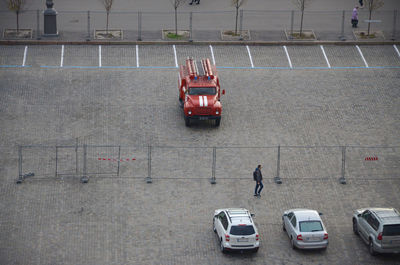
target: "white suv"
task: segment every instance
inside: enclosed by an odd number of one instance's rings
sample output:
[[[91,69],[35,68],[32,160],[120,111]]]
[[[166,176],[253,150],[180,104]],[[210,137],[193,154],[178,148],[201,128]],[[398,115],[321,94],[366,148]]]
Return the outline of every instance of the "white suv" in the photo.
[[[213,230],[217,235],[220,242],[220,247],[221,251],[225,253],[228,250],[252,250],[257,253],[259,246],[259,235],[256,227],[251,216],[255,216],[249,213],[249,211],[243,208],[227,208],[225,209],[221,209],[215,210],[213,221]]]

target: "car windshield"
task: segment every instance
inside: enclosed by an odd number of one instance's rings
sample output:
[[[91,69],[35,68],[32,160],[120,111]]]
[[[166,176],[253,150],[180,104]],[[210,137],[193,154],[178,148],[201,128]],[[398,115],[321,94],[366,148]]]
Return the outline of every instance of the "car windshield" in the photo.
[[[230,232],[231,235],[239,235],[237,236],[244,235],[251,235],[255,233],[254,227],[251,225],[245,225],[247,226],[242,225],[240,226],[232,226]]]
[[[384,225],[383,230],[383,236],[400,236],[400,224],[397,224],[393,225]]]
[[[214,87],[190,87],[189,90],[189,95],[215,95],[216,93],[216,88]]]
[[[323,231],[323,229],[322,225],[320,221],[303,221],[299,223],[300,225],[300,232],[312,232]]]

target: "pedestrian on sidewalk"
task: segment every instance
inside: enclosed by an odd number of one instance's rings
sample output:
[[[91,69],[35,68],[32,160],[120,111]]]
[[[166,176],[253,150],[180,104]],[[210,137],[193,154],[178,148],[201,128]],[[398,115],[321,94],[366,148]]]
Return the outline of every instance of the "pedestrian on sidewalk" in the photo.
[[[358,8],[360,7],[356,6],[355,6],[353,10],[351,20],[352,26],[353,28],[357,28],[358,22]]]
[[[360,8],[364,8],[363,1],[364,0],[359,0]]]
[[[262,175],[261,170],[262,166],[260,165],[259,164],[253,173],[253,178],[256,182],[255,190],[254,195],[260,197],[260,194],[264,186],[263,187],[262,179]]]

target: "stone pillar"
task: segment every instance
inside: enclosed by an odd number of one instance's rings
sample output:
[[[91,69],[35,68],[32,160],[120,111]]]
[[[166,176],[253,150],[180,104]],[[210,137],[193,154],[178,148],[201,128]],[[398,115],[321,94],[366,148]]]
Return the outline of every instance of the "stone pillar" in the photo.
[[[53,7],[54,4],[52,0],[46,0],[46,4],[47,8],[44,12],[44,35],[42,36],[50,37],[54,37],[58,36],[57,23],[56,19],[57,13],[55,9]]]

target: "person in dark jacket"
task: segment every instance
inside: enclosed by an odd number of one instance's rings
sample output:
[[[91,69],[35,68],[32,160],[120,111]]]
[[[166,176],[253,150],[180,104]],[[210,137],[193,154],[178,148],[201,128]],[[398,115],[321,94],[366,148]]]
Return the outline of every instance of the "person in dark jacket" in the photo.
[[[262,166],[260,165],[258,165],[254,172],[255,176],[254,176],[256,183],[255,189],[254,196],[260,196],[260,194],[264,186],[263,187],[262,180],[262,175],[261,170]]]

